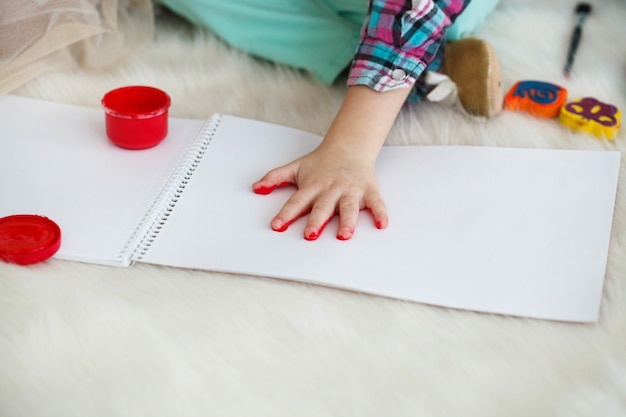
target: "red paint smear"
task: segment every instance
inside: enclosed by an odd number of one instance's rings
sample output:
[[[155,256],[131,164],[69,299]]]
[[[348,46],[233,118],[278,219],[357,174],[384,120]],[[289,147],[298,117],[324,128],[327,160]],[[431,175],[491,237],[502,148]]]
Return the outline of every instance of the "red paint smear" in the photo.
[[[368,209],[370,213],[374,219],[375,224],[376,228],[381,229],[383,228],[383,221],[381,220],[375,219],[374,213],[373,213],[372,209],[368,207]]]
[[[257,194],[266,195],[271,193],[273,191],[278,187],[281,187],[293,184],[290,182],[283,182],[277,185],[267,186],[258,186],[252,190]]]
[[[253,189],[254,193],[264,195],[270,194],[276,187],[277,186],[257,186],[257,187]]]
[[[278,232],[282,232],[286,231],[291,224],[297,220],[300,216],[298,216],[284,223],[283,224],[280,228],[276,229],[273,228],[274,231]]]
[[[352,236],[353,235],[347,236],[341,235],[337,235],[337,239],[340,240],[344,241],[349,240]]]
[[[311,241],[315,240],[320,236],[327,224],[328,224],[332,217],[328,219],[321,225],[321,226],[317,232],[312,232],[307,235],[304,236],[305,239]]]

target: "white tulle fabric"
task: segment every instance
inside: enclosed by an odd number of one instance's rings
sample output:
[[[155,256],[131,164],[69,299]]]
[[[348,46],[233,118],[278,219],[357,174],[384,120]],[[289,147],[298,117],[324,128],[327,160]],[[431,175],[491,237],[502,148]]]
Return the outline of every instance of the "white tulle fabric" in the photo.
[[[4,1],[0,8],[0,94],[7,93],[44,72],[76,65],[89,69],[106,68],[131,54],[153,37],[154,31],[154,18],[151,0],[19,0],[15,2]]]

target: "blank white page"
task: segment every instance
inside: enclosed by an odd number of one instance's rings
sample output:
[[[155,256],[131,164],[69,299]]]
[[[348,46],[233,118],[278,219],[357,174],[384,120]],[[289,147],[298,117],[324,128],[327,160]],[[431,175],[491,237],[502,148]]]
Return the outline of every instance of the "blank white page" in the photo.
[[[252,193],[250,185],[268,170],[312,150],[321,138],[303,132],[256,121],[224,116],[208,151],[158,238],[142,260],[149,263],[265,276],[319,284],[453,308],[566,321],[595,321],[598,315],[605,272],[620,159],[619,152],[495,148],[483,147],[432,147],[422,146],[384,147],[378,162],[379,184],[389,210],[390,224],[386,230],[376,229],[367,210],[362,212],[354,236],[348,242],[335,239],[337,219],[331,221],[318,241],[303,240],[304,218],[294,222],[285,233],[271,231],[269,222],[293,190],[288,187],[265,196]]]
[[[0,209],[0,217],[16,214],[36,214],[48,217],[59,225],[62,233],[61,246],[55,258],[107,264],[128,264],[127,254],[122,251],[191,141],[201,129],[204,121],[170,119],[168,135],[162,143],[151,149],[134,151],[122,149],[111,143],[106,137],[103,110],[6,95],[0,97]]]

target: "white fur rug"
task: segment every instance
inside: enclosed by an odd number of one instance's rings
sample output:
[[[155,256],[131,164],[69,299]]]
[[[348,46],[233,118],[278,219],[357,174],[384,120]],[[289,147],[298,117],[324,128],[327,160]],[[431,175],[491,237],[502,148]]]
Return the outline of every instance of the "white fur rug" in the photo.
[[[270,279],[168,268],[139,264],[129,270],[54,260],[31,267],[0,264],[0,416],[151,416],[268,416],[277,417],[310,416],[609,417],[626,415],[626,165],[622,165],[600,320],[594,325],[569,324],[498,316],[439,308]],[[103,73],[70,72],[45,75],[18,89],[17,94],[97,107],[104,92],[126,84],[148,84],[162,88],[172,96],[172,116],[203,118],[214,112],[247,116],[323,133],[339,105],[345,89],[341,83],[331,88],[320,86],[300,73],[254,60],[221,44],[212,35],[162,13],[155,41],[133,59]],[[492,42],[499,55],[506,90],[518,80],[538,79],[567,86],[570,98],[592,96],[626,110],[626,3],[622,0],[594,1],[570,81],[561,75],[574,18],[575,0],[504,0],[477,35]],[[491,120],[471,119],[442,106],[426,103],[403,110],[387,144],[480,144],[504,146],[626,150],[626,129],[612,143],[568,131],[556,121],[539,120],[522,114],[504,113]]]

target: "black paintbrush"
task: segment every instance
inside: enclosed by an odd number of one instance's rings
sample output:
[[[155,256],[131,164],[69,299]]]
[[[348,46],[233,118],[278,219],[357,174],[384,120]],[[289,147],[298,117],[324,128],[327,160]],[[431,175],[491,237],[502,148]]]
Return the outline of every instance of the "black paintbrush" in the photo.
[[[574,61],[575,54],[582,35],[582,28],[586,17],[590,14],[592,6],[588,3],[579,3],[576,8],[577,23],[574,29],[570,43],[570,46],[568,51],[566,63],[564,69],[564,74],[566,78],[569,77],[569,74]]]

